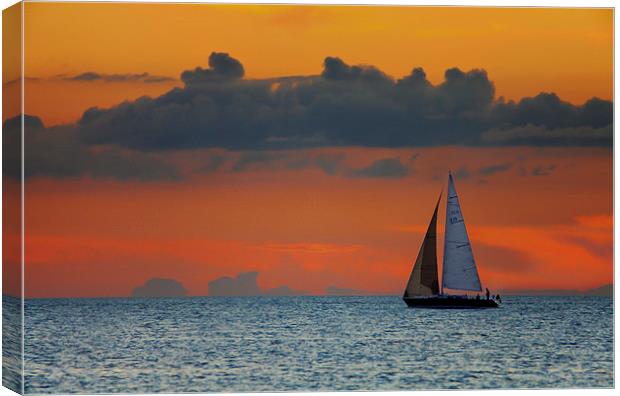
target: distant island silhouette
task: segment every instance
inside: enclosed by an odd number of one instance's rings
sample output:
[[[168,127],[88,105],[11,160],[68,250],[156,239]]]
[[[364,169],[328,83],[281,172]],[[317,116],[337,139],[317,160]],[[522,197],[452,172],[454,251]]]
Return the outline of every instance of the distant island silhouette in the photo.
[[[613,297],[613,284],[609,284],[583,291],[564,289],[528,289],[506,290],[500,290],[500,293],[507,295],[532,296],[594,296]]]
[[[152,278],[143,285],[135,288],[132,293],[132,297],[183,297],[187,296],[188,292],[181,283],[174,279]]]
[[[261,288],[257,282],[259,272],[254,271],[240,273],[235,277],[224,276],[208,282],[208,296],[300,296],[311,295],[307,292],[293,289],[286,285],[268,289]],[[131,294],[132,297],[187,297],[191,295],[179,280],[167,278],[151,278],[142,285],[134,288]],[[526,296],[592,296],[613,297],[613,283],[595,288],[589,289],[583,291],[567,289],[500,289],[496,291],[503,295]],[[380,296],[399,295],[395,292],[377,293],[361,289],[347,288],[330,285],[325,288],[324,296]]]
[[[293,290],[285,285],[270,289],[261,289],[257,282],[259,272],[253,271],[251,272],[244,272],[240,273],[234,278],[227,276],[218,278],[208,283],[208,296],[292,296],[306,295],[306,292]]]

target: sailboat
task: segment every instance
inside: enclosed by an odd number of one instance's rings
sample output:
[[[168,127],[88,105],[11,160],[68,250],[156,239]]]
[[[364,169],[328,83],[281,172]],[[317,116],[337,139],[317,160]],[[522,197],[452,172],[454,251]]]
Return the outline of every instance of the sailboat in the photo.
[[[437,259],[437,215],[441,198],[440,194],[429,225],[403,295],[403,299],[409,307],[424,308],[495,308],[499,305],[492,299],[479,297],[479,294],[475,298],[462,294],[447,294],[447,289],[459,291],[474,292],[478,293],[482,292],[482,286],[473,254],[452,175],[449,172],[447,198],[445,235],[441,287],[439,285]]]

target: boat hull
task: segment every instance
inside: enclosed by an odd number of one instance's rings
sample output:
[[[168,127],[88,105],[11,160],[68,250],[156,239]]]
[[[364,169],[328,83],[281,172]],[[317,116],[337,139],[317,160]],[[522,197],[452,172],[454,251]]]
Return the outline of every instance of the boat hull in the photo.
[[[497,302],[493,300],[479,299],[460,297],[451,297],[440,296],[436,297],[416,297],[402,298],[409,307],[415,308],[436,309],[473,309],[496,308],[499,306]]]

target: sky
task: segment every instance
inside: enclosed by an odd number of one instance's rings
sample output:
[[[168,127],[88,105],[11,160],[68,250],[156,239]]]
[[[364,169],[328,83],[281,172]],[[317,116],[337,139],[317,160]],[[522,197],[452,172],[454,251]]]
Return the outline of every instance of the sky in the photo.
[[[28,297],[125,296],[151,278],[174,278],[192,295],[207,295],[209,281],[256,270],[260,288],[286,287],[309,294],[324,294],[329,286],[383,294],[401,294],[440,192],[446,188],[448,170],[452,170],[483,284],[493,290],[538,289],[586,289],[612,283],[613,261],[612,163],[613,13],[609,9],[350,7],[26,3],[24,13],[26,147],[25,224],[25,292]],[[4,98],[19,95],[19,67],[3,67]],[[3,109],[5,140],[19,135],[14,118],[21,110],[8,102]],[[4,195],[19,191],[19,169],[4,165]],[[444,213],[439,212],[439,250],[441,260]],[[5,228],[5,245],[20,240]],[[19,263],[18,254],[7,259]]]

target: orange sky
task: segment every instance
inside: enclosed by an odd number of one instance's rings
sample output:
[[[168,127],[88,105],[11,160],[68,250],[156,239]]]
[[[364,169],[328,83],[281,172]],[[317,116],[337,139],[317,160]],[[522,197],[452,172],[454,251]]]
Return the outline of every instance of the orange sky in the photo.
[[[483,282],[494,289],[543,288],[589,288],[612,282],[611,152],[606,149],[484,149],[438,148],[417,150],[342,149],[354,164],[389,155],[407,158],[413,152],[418,154],[411,177],[395,180],[355,179],[325,175],[317,170],[256,169],[240,173],[225,171],[195,176],[187,182],[133,183],[89,180],[51,181],[43,177],[27,183],[27,293],[33,296],[78,294],[82,296],[127,294],[136,285],[153,276],[179,279],[194,294],[206,294],[208,281],[221,276],[233,276],[242,271],[259,270],[259,283],[264,287],[286,286],[320,295],[328,285],[385,293],[399,293],[408,274],[430,217],[437,194],[446,184],[443,170],[468,164],[471,176],[456,180]],[[489,176],[480,176],[479,167],[499,162],[513,162],[511,170]],[[531,176],[533,167],[554,165],[555,169],[547,176]],[[439,230],[443,230],[444,213],[440,213]]]
[[[123,4],[25,3],[25,76],[44,79],[29,83],[26,96],[26,111],[41,115],[47,124],[71,122],[78,118],[83,110],[91,106],[109,106],[122,100],[163,93],[176,83],[145,84],[140,83],[87,84],[63,81],[59,76],[75,75],[87,71],[112,74],[145,72],[177,78],[183,70],[206,65],[208,56],[213,51],[228,52],[243,63],[249,78],[320,73],[323,59],[327,56],[338,56],[351,64],[373,64],[396,78],[407,75],[413,67],[424,67],[431,83],[441,82],[445,69],[456,66],[464,70],[485,68],[496,85],[497,95],[514,100],[544,92],[555,92],[565,100],[579,104],[593,96],[610,99],[612,95],[613,59],[613,13],[611,9],[480,8],[295,6]],[[4,82],[18,77],[18,72],[4,74]]]
[[[193,295],[206,294],[208,281],[221,276],[234,276],[241,271],[258,270],[261,287],[285,286],[319,295],[330,285],[379,293],[401,293],[440,190],[445,187],[447,169],[468,171],[456,181],[483,282],[493,289],[585,289],[612,282],[613,260],[612,151],[606,148],[473,148],[453,147],[384,149],[342,148],[293,151],[289,154],[343,153],[349,166],[366,166],[376,159],[399,157],[410,169],[408,177],[393,180],[352,178],[328,175],[318,170],[258,165],[240,173],[227,169],[197,174],[193,168],[212,152],[206,148],[165,154],[188,174],[184,181],[131,182],[107,179],[34,177],[26,184],[26,294],[31,297],[88,296],[124,296],[151,277],[178,278]],[[380,7],[334,7],[31,3],[25,4],[25,112],[39,116],[48,125],[73,123],[91,106],[107,107],[145,95],[156,96],[183,84],[177,79],[183,70],[206,65],[211,51],[226,51],[242,62],[248,78],[319,74],[324,56],[338,56],[351,64],[371,64],[399,79],[416,66],[424,67],[431,82],[440,83],[446,68],[486,68],[499,96],[515,99],[550,91],[577,105],[594,96],[611,100],[613,84],[613,10]],[[72,82],[65,79],[88,71],[107,75],[144,72],[177,80],[160,82]],[[3,76],[5,95],[17,94],[19,73],[7,67]],[[484,176],[481,167],[510,163],[506,171]],[[2,113],[4,120],[18,113],[20,108],[7,106]],[[5,192],[18,188],[5,180]],[[17,236],[5,231],[6,242]],[[443,231],[443,212],[438,223]]]

